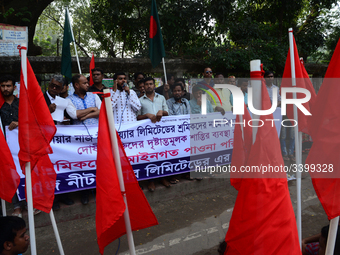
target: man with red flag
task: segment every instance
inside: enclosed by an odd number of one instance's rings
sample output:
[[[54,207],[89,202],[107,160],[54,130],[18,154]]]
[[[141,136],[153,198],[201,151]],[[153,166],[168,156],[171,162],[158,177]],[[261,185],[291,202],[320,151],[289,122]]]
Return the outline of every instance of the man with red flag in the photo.
[[[324,78],[324,80],[311,111],[312,115],[309,121],[308,129],[313,140],[313,144],[305,163],[309,166],[315,191],[329,219],[332,219],[340,215],[340,139],[340,106],[339,102],[340,88],[339,84],[340,72],[340,43],[338,42]]]
[[[2,130],[0,130],[0,149],[0,197],[8,202],[13,202],[14,209],[14,213],[19,216],[21,215],[20,203],[15,193],[20,182],[20,178],[17,172],[12,156],[5,139],[3,131],[5,126],[9,126],[9,130],[12,130],[17,127],[18,123],[18,99],[13,94],[15,87],[15,79],[11,76],[7,75],[0,78],[0,87],[1,91],[0,96],[0,113],[2,126]]]
[[[227,244],[225,254],[229,255],[236,254],[301,254],[299,243],[297,230],[294,213],[290,198],[286,176],[284,172],[268,172],[264,173],[247,173],[243,175],[243,179],[238,184],[239,191],[234,208],[225,240]],[[256,167],[265,166],[279,167],[284,165],[280,150],[279,141],[276,130],[271,124],[265,121],[265,119],[273,119],[272,114],[260,116],[265,125],[258,127],[255,143],[251,147],[246,166]],[[263,82],[262,84],[262,109],[269,109],[271,104],[267,90]],[[241,135],[240,131],[234,135]],[[234,140],[241,140],[238,136]]]
[[[29,162],[31,163],[32,177],[33,207],[43,211],[49,213],[52,207],[54,196],[56,178],[56,174],[48,155],[51,151],[50,143],[56,131],[56,128],[46,103],[40,87],[36,79],[35,75],[27,58],[26,57],[27,69],[27,74],[21,70],[20,91],[19,118],[19,140],[20,150],[18,156],[22,170],[25,171],[25,165]]]
[[[97,190],[96,203],[97,207],[96,212],[96,228],[100,253],[103,254],[105,246],[126,233],[126,229],[123,214],[126,208],[120,188],[114,161],[108,121],[105,104],[102,104],[99,119],[97,165],[97,171],[96,180]],[[150,227],[159,224],[149,205],[142,191],[139,186],[131,165],[127,157],[119,136],[116,132],[118,142],[119,152],[123,174],[126,195],[132,231]]]

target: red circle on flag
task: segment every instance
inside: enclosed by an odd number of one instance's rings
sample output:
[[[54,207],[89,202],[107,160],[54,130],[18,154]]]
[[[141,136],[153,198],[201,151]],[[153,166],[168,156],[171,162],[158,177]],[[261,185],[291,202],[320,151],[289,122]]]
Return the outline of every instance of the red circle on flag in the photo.
[[[157,31],[157,24],[154,18],[153,17],[152,15],[150,18],[150,29],[149,36],[151,39],[156,35]]]

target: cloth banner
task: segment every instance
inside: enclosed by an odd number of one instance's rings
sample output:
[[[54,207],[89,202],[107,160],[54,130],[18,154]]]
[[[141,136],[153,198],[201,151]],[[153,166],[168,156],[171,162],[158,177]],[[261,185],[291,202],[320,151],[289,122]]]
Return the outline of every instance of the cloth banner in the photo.
[[[224,119],[230,123],[230,119],[235,121],[235,117],[230,111],[223,116],[219,113],[213,113],[205,115],[199,115],[199,122],[190,123],[190,115],[163,117],[161,121],[154,124],[149,120],[144,120],[129,124],[122,125],[119,134],[138,181],[183,173],[195,170],[195,166],[214,165],[218,162],[222,165],[230,164],[232,155],[234,126],[228,125],[214,125],[212,119]],[[72,125],[58,125],[56,134],[50,144],[54,153],[49,156],[57,174],[56,188],[55,193],[57,194],[95,188],[96,184],[96,166],[98,126]],[[19,149],[17,128],[12,131],[6,130],[8,144],[13,156],[14,161],[21,180],[18,190],[18,195],[20,200],[24,199],[25,194],[24,190],[25,180],[19,165],[18,155]],[[192,159],[195,154],[199,156]],[[32,187],[37,190],[40,187]],[[220,140],[222,135],[224,139]]]

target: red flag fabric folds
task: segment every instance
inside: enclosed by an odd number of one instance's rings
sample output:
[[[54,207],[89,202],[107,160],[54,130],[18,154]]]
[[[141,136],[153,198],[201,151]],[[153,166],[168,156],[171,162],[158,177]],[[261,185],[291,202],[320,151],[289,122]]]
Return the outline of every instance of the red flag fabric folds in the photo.
[[[31,162],[32,176],[33,207],[49,214],[53,204],[56,178],[56,174],[52,164],[48,156],[52,151],[50,143],[56,131],[54,123],[45,101],[44,97],[28,59],[27,60],[27,89],[24,82],[24,75],[21,70],[20,91],[19,114],[19,140],[20,150],[18,155],[21,167],[25,174],[25,163]]]
[[[340,79],[340,41],[339,41],[334,52],[326,73],[324,79],[323,83],[319,91],[314,105],[312,109],[312,116],[309,122],[309,128],[313,140],[313,144],[306,160],[307,165],[315,171],[309,170],[316,193],[327,215],[329,220],[340,215],[340,128],[340,106],[339,102],[340,88],[339,77]]]
[[[10,151],[6,141],[4,135],[0,129],[0,144],[3,146],[0,146],[0,153],[1,157],[0,158],[0,197],[10,203],[12,202],[12,199],[15,193],[20,182],[20,178],[16,170],[16,167],[13,160],[12,155]]]
[[[92,86],[94,84],[93,79],[92,71],[91,70],[95,68],[95,64],[94,55],[92,52],[92,57],[90,63],[90,78],[89,85]]]
[[[252,128],[247,124],[251,117],[245,104],[244,107],[244,113],[242,122],[239,115],[237,115],[235,123],[246,123],[245,125],[241,124],[236,124],[234,131],[234,145],[231,163],[231,166],[235,166],[237,170],[246,165],[249,155],[252,143]],[[239,172],[230,172],[230,182],[233,187],[237,190],[239,190],[240,184],[242,180],[243,173]]]
[[[96,219],[96,227],[99,250],[102,255],[106,246],[113,241],[126,233],[124,218],[123,214],[125,210],[125,206],[120,189],[112,152],[112,147],[109,130],[109,126],[105,106],[103,102],[101,109],[99,119],[98,141],[97,162],[97,172],[96,181],[97,191],[96,196],[97,200]],[[116,133],[118,142],[119,151],[125,186],[127,200],[131,226],[133,231],[153,226],[159,224],[148,202],[145,197],[143,192],[140,188],[131,165],[126,155],[118,133]]]
[[[240,182],[239,191],[233,211],[225,241],[227,242],[227,247],[225,253],[226,255],[240,254],[244,255],[251,254],[301,254],[299,243],[297,230],[294,213],[290,198],[286,176],[284,172],[272,173],[268,172],[264,174],[258,173],[248,175],[256,178],[245,178]],[[272,114],[259,118],[264,121],[264,125],[258,128],[255,142],[251,147],[249,157],[246,166],[283,166],[284,164],[281,154],[279,141],[275,126],[273,128],[271,123],[264,119],[273,119]],[[266,87],[262,83],[262,109],[269,109],[271,104]],[[243,176],[247,177],[248,173]]]
[[[295,73],[296,81],[296,87],[307,89],[311,94],[311,99],[306,103],[302,104],[310,113],[312,106],[316,99],[316,94],[313,86],[310,80],[307,72],[304,67],[303,63],[300,61],[294,37],[293,36],[294,52]],[[281,87],[292,87],[292,81],[290,53],[289,49],[286,61],[284,72],[282,78],[282,82]],[[308,129],[308,119],[311,116],[307,116],[298,109],[298,123],[299,131],[309,134],[311,133]],[[287,106],[287,115],[289,119],[294,119],[293,107],[292,103]],[[297,99],[306,97],[301,93],[296,93]],[[293,99],[293,93],[287,93],[287,99]]]

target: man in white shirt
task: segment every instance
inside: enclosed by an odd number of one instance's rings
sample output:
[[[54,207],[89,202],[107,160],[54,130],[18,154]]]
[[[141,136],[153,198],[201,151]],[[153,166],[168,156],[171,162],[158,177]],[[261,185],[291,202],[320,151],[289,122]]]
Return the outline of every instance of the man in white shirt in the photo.
[[[278,105],[276,106],[280,107],[281,103],[281,97],[279,93],[279,87],[273,84],[274,78],[274,73],[271,71],[266,71],[264,75],[264,76],[266,83],[267,90],[271,101],[272,103],[273,95],[273,88],[277,88],[277,101]]]
[[[131,90],[130,89],[126,82],[126,76],[124,72],[119,72],[114,75],[114,85],[111,94],[112,110],[113,108],[114,118],[115,122],[119,130],[121,124],[135,122],[137,119],[137,113],[141,108],[141,104],[135,91]]]

